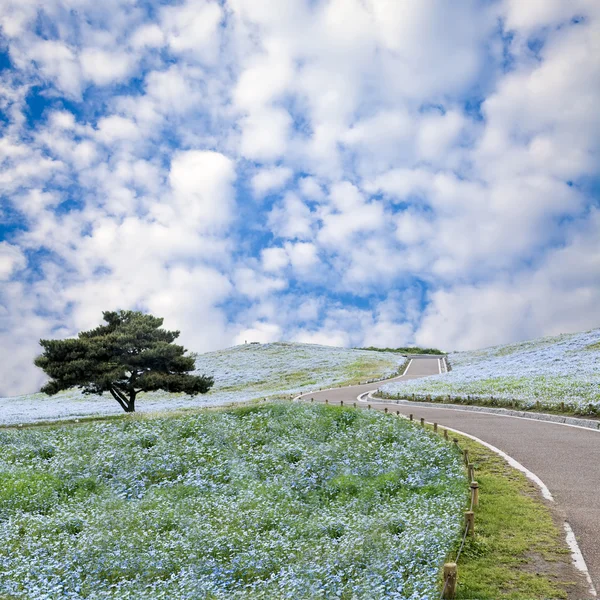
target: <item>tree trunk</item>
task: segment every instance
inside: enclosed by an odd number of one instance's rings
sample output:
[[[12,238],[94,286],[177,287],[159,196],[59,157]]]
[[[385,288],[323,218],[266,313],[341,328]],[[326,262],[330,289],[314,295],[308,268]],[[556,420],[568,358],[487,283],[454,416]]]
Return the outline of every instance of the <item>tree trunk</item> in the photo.
[[[130,413],[135,412],[135,401],[137,393],[135,390],[130,390],[128,399],[124,392],[115,386],[111,386],[109,390],[111,394],[123,409],[126,413]]]
[[[137,393],[133,390],[131,390],[129,394],[129,400],[127,403],[127,407],[125,408],[125,412],[135,412],[135,401]]]

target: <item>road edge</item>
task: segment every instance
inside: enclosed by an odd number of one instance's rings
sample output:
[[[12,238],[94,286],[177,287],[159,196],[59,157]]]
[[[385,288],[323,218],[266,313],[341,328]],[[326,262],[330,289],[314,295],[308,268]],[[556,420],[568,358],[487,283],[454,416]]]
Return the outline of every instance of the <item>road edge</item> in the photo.
[[[468,438],[482,445],[500,456],[507,461],[510,466],[520,471],[531,481],[540,488],[543,497],[550,502],[555,502],[555,501],[549,489],[539,477],[515,459],[498,448],[475,436],[450,427],[444,426],[444,428],[448,430]],[[564,521],[565,536],[566,542],[571,551],[571,557],[574,567],[582,573],[585,577],[589,587],[589,592],[592,597],[596,598],[598,595],[574,533],[569,523]]]

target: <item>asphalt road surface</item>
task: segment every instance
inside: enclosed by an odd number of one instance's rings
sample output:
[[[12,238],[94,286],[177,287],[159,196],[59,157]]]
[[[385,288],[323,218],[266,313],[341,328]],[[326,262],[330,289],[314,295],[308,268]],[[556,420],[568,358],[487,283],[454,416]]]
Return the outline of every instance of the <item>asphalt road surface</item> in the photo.
[[[600,591],[600,431],[582,429],[554,423],[479,412],[439,408],[431,405],[408,406],[400,404],[393,408],[407,415],[411,412],[416,420],[420,418],[473,435],[495,446],[515,459],[539,477],[550,490],[557,506],[572,527],[596,589]],[[356,401],[358,395],[378,388],[377,382],[369,384],[308,393],[304,397],[314,397],[315,401],[327,400],[333,404],[343,401],[348,404]],[[404,376],[389,381],[414,379],[439,373],[439,361],[434,358],[419,358],[413,360]],[[389,407],[390,403],[370,401],[373,408]]]

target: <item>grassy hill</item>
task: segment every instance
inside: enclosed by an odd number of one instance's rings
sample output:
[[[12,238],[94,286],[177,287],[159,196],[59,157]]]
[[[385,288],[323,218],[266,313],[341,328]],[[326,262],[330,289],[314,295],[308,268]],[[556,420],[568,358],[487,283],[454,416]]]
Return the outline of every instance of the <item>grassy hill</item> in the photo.
[[[248,344],[198,355],[196,360],[197,374],[213,375],[215,384],[208,394],[191,398],[182,394],[177,395],[161,392],[140,394],[137,409],[140,413],[218,405],[276,396],[284,397],[318,387],[326,387],[380,379],[393,375],[405,360],[397,354],[308,344],[286,343],[266,344]],[[10,424],[122,413],[121,409],[110,396],[85,396],[75,389],[52,397],[40,393],[10,398],[0,398],[0,424]]]
[[[449,395],[461,402],[481,403],[496,406],[512,406],[524,409],[535,409],[593,416],[600,416],[600,328],[586,332],[542,338],[515,344],[497,346],[475,351],[451,353],[447,356],[452,369],[449,373],[418,380],[386,384],[379,388],[383,394],[423,398],[429,395],[440,400]]]

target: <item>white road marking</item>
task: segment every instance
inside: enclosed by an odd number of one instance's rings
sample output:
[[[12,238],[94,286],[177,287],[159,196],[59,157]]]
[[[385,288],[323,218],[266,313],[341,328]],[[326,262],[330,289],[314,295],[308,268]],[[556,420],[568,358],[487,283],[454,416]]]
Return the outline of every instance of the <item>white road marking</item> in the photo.
[[[585,576],[589,586],[589,592],[593,597],[597,597],[597,593],[593,583],[583,556],[579,547],[574,533],[569,523],[565,521],[564,526],[566,534],[566,540],[571,550],[573,562],[576,568],[582,572]]]

